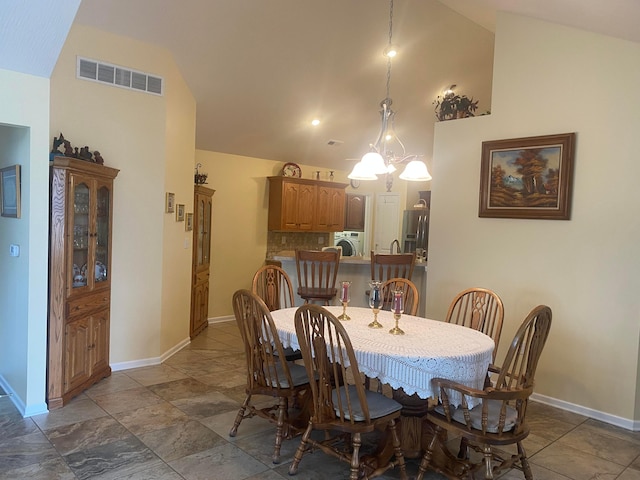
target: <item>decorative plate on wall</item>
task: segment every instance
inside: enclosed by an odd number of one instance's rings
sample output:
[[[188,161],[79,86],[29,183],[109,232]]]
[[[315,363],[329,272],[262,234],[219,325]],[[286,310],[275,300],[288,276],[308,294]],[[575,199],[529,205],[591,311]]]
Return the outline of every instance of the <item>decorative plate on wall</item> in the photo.
[[[288,162],[283,167],[282,174],[286,177],[290,177],[301,178],[301,169],[296,163]]]

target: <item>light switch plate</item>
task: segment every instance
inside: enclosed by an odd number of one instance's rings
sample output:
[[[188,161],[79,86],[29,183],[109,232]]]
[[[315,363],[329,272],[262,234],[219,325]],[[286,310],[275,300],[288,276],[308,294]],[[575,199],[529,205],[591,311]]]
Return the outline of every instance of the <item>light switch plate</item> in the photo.
[[[18,257],[20,253],[20,249],[19,245],[13,244],[11,244],[10,247],[10,256],[14,257]]]

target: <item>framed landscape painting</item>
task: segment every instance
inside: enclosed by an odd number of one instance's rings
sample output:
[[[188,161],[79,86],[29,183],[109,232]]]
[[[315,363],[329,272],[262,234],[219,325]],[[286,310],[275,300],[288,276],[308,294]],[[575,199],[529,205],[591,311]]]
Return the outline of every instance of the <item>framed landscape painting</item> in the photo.
[[[575,133],[561,134],[482,142],[482,153],[479,210],[479,217],[568,220],[570,216],[572,182],[574,158]]]

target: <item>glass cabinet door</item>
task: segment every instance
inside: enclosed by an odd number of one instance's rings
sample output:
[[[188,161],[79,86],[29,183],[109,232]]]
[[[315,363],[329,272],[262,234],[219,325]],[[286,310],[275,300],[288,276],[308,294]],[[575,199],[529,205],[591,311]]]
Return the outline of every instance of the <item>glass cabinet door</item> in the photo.
[[[90,195],[90,190],[88,182],[80,181],[74,185],[73,192],[73,259],[72,280],[71,284],[74,289],[87,286],[88,282],[88,268],[90,245],[89,241],[90,237],[90,214],[91,210]]]
[[[211,208],[212,206],[210,198],[204,195],[197,194],[196,197],[196,233],[196,266],[205,266],[209,264],[210,260],[210,248]]]
[[[109,246],[110,210],[111,201],[109,188],[105,186],[99,186],[97,190],[96,231],[96,247],[94,273],[94,278],[96,283],[107,281],[109,272],[106,270],[109,263]]]

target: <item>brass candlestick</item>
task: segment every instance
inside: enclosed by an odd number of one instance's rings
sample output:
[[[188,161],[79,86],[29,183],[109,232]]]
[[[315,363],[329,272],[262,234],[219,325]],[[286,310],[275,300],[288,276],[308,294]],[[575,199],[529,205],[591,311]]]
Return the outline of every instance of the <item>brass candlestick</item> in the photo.
[[[398,327],[398,323],[401,317],[401,313],[394,313],[395,325],[395,327],[389,330],[389,333],[395,335],[404,335],[405,333],[403,330]]]
[[[342,302],[343,309],[343,313],[337,317],[339,320],[343,321],[347,321],[351,319],[346,313],[346,309],[348,304],[347,300]]]
[[[371,328],[383,328],[383,325],[378,322],[377,317],[380,309],[378,308],[372,308],[372,310],[374,314],[374,321],[369,324],[368,326]]]
[[[351,319],[346,313],[346,308],[350,300],[350,289],[351,281],[341,281],[341,289],[340,300],[343,306],[343,313],[339,316],[337,318],[342,321],[347,321]]]

